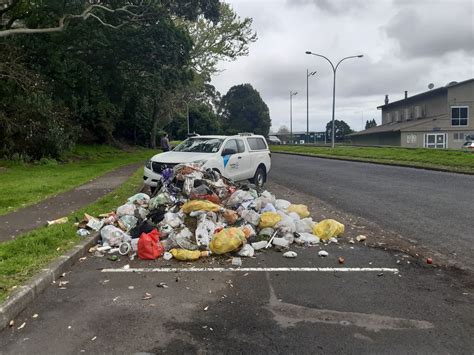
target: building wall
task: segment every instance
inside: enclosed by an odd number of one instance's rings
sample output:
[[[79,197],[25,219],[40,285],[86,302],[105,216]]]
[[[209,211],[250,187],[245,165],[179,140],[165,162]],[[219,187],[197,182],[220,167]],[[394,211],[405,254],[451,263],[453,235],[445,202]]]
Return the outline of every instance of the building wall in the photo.
[[[405,147],[424,147],[424,134],[446,133],[447,142],[447,148],[461,148],[465,141],[468,135],[474,136],[474,80],[463,85],[456,86],[452,88],[448,87],[447,101],[445,107],[445,114],[439,116],[433,119],[422,120],[419,124],[410,127],[403,131],[401,137],[401,145]],[[468,126],[452,126],[451,106],[468,106]]]
[[[357,145],[379,145],[396,146],[400,146],[400,132],[383,132],[385,133],[371,134],[356,136],[350,136],[351,143]]]
[[[430,117],[434,117],[448,114],[447,101],[447,96],[445,91],[443,91],[432,97],[424,98],[414,101],[409,98],[404,100],[392,107],[382,109],[382,124],[394,122],[399,122],[422,119]],[[398,112],[399,121],[396,120],[396,113]],[[389,113],[391,117],[387,117]],[[415,108],[419,106],[419,109]]]

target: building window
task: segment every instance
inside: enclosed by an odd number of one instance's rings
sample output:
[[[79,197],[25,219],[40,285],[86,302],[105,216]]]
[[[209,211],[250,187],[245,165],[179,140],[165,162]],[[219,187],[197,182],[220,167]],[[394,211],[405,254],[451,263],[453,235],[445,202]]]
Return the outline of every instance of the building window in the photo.
[[[399,122],[400,120],[400,113],[399,111],[395,111],[394,114],[394,118],[395,122]]]
[[[461,133],[454,133],[454,141],[464,141],[465,135],[462,131]]]
[[[391,123],[392,121],[391,113],[386,113],[385,115],[386,119],[386,123]]]
[[[422,111],[421,106],[415,106],[415,118],[417,119],[422,117]]]
[[[452,126],[467,126],[468,124],[468,107],[466,106],[452,106],[451,108],[451,112]]]
[[[410,120],[411,118],[411,113],[409,108],[406,108],[404,111],[404,119],[406,120]]]
[[[410,134],[408,135],[407,136],[407,144],[416,144],[417,140],[417,135],[415,134]]]
[[[445,133],[434,133],[432,134],[425,134],[424,145],[425,148],[431,148],[440,149],[447,148],[447,138]]]

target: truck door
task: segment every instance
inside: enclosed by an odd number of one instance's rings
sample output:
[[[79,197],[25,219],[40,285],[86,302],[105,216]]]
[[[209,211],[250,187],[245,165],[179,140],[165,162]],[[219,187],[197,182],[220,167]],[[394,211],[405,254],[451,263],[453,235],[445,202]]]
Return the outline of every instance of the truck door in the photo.
[[[239,151],[236,139],[231,139],[226,142],[224,146],[221,154],[222,156],[224,169],[223,174],[224,176],[233,180],[239,180],[239,170],[240,162],[242,159],[238,151]]]

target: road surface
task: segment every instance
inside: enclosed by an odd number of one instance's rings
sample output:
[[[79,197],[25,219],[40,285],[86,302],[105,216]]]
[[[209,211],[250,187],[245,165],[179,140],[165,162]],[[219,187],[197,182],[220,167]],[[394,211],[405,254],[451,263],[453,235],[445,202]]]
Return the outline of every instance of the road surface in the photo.
[[[364,218],[394,231],[402,236],[449,256],[460,265],[474,268],[474,176],[401,167],[280,154],[272,154],[272,169],[269,180],[308,195],[314,196],[338,209]]]

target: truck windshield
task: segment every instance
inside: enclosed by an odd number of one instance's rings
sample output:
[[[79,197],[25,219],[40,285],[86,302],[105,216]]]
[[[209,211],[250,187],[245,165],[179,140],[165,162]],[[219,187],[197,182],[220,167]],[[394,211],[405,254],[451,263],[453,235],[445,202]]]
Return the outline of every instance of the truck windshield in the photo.
[[[187,139],[174,148],[173,151],[182,152],[188,152],[209,153],[214,153],[218,151],[223,143],[224,139],[218,138],[212,138],[196,137]]]

